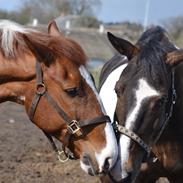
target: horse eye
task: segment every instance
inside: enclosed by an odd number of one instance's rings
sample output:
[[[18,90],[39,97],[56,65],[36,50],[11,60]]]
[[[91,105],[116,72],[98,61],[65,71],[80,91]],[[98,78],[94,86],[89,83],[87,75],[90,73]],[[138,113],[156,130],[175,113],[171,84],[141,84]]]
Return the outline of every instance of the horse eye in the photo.
[[[75,87],[77,88],[70,88],[65,90],[65,91],[69,96],[74,97],[78,95],[79,93],[79,88]]]
[[[116,95],[117,93],[117,97],[120,97],[120,92],[121,94],[120,90],[116,89],[115,90]]]
[[[121,84],[117,82],[115,87],[115,91],[118,97],[122,94],[123,94],[124,90],[124,85],[119,85]]]
[[[165,97],[164,97],[161,98],[156,101],[156,106],[157,106],[161,107],[164,103],[165,105],[166,99]]]

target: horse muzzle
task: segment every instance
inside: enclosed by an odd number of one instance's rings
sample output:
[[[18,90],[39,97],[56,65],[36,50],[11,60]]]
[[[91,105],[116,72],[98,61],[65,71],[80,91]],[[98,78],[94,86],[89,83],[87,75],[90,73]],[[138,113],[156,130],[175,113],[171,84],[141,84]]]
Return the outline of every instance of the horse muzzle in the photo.
[[[110,160],[111,159],[107,158],[106,159],[102,167],[103,168],[99,168],[99,167],[98,163],[93,161],[90,157],[89,155],[85,154],[84,154],[80,162],[81,166],[82,169],[87,173],[92,176],[97,176],[106,175],[109,171],[111,167],[110,164]]]

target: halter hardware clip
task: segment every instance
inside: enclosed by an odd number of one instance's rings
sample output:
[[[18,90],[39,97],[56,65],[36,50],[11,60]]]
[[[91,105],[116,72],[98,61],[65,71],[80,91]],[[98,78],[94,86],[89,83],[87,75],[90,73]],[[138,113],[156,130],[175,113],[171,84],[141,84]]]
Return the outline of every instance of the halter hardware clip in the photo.
[[[72,120],[67,127],[69,132],[70,132],[70,133],[75,135],[76,133],[77,136],[81,136],[82,135],[82,131],[77,120]]]
[[[43,83],[38,83],[36,87],[36,93],[39,95],[44,95],[44,94],[46,91],[47,90],[45,84]]]
[[[67,162],[69,160],[69,156],[67,156],[65,152],[63,151],[64,150],[60,151],[55,152],[57,153],[57,157],[60,162],[63,163]]]

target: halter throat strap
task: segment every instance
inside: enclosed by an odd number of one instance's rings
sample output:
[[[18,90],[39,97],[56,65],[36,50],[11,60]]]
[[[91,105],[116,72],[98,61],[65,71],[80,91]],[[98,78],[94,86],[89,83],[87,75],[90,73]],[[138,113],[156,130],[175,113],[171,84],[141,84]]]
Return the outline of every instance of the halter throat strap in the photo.
[[[110,122],[110,118],[106,115],[102,115],[93,119],[89,120],[85,120],[79,121],[70,118],[66,113],[57,103],[48,93],[47,89],[43,81],[43,72],[41,66],[41,65],[37,60],[36,65],[36,92],[34,96],[32,101],[31,106],[28,111],[28,114],[31,121],[35,120],[34,119],[34,116],[39,102],[42,96],[48,101],[48,103],[52,105],[52,106],[55,110],[65,122],[67,126],[67,132],[64,141],[63,146],[63,150],[59,151],[55,143],[50,134],[44,131],[43,131],[46,136],[48,139],[53,149],[56,153],[58,157],[58,158],[61,162],[65,162],[68,158],[73,159],[75,159],[73,155],[70,151],[66,150],[67,145],[68,147],[70,136],[72,135],[76,135],[74,136],[79,137],[83,135],[83,131],[82,128],[88,126],[94,125],[98,125],[103,123]],[[65,156],[64,158],[62,157]]]

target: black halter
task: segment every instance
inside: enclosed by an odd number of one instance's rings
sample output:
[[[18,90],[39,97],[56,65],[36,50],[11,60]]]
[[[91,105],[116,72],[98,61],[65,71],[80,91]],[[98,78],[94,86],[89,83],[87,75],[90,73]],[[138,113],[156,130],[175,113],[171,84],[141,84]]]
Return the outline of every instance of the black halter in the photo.
[[[124,126],[118,124],[117,120],[116,122],[113,123],[113,126],[116,131],[121,133],[127,136],[140,145],[145,151],[147,155],[147,158],[151,157],[149,156],[153,157],[153,162],[156,162],[157,158],[153,152],[152,151],[152,147],[151,147],[144,142],[139,136],[130,130],[125,128]],[[173,69],[172,74],[172,85],[171,89],[172,91],[171,104],[169,110],[165,115],[166,115],[166,119],[165,120],[162,124],[163,124],[160,130],[160,131],[157,136],[153,143],[154,144],[156,144],[162,134],[170,119],[172,115],[174,104],[175,106],[176,100],[176,96],[175,83],[175,74]]]
[[[131,139],[142,147],[146,153],[146,159],[149,163],[150,162],[154,163],[158,161],[158,159],[154,153],[152,151],[152,147],[151,147],[142,140],[137,134],[121,125],[116,121],[113,123],[113,127],[116,133],[116,134],[121,133],[125,135]],[[166,115],[165,121],[164,121],[162,126],[156,138],[153,143],[154,144],[156,144],[166,127],[172,116],[174,106],[176,102],[177,94],[176,96],[175,83],[175,72],[173,68],[172,73],[172,80],[171,91],[172,91],[171,98],[171,102],[169,110],[165,115]],[[114,183],[119,183],[122,181],[116,181],[114,177],[109,173],[108,175],[110,180]],[[133,178],[133,183],[137,177],[138,174],[136,174],[134,180]]]
[[[67,126],[67,132],[62,147],[63,151],[59,151],[51,135],[44,131],[43,131],[46,136],[48,139],[53,149],[56,153],[59,160],[59,161],[64,162],[68,160],[69,159],[75,159],[75,158],[72,153],[69,152],[68,149],[66,150],[67,145],[68,147],[70,137],[71,135],[75,135],[77,137],[81,137],[83,134],[83,127],[93,125],[97,125],[103,123],[110,122],[110,118],[108,116],[104,115],[95,118],[90,120],[78,121],[69,117],[62,108],[60,108],[58,104],[55,101],[48,93],[47,89],[43,81],[43,72],[41,66],[39,62],[36,62],[36,77],[37,83],[36,88],[36,92],[31,105],[30,109],[28,110],[28,114],[31,121],[35,120],[34,119],[34,115],[39,102],[42,96],[47,100],[58,113],[60,116],[65,122]]]
[[[120,125],[119,124],[116,120],[113,124],[113,127],[117,133],[121,133],[125,135],[134,141],[138,144],[143,148],[147,155],[147,159],[148,159],[151,157],[153,158],[149,160],[152,162],[156,162],[158,159],[154,153],[152,151],[152,147],[151,147],[144,142],[138,135],[130,130],[125,128],[124,126]],[[166,115],[165,121],[161,124],[163,124],[156,138],[153,142],[153,144],[156,144],[163,132],[169,121],[172,116],[173,110],[173,108],[176,102],[176,98],[175,81],[175,72],[173,68],[172,72],[172,76],[171,93],[171,102],[170,107],[168,111],[165,115]]]

